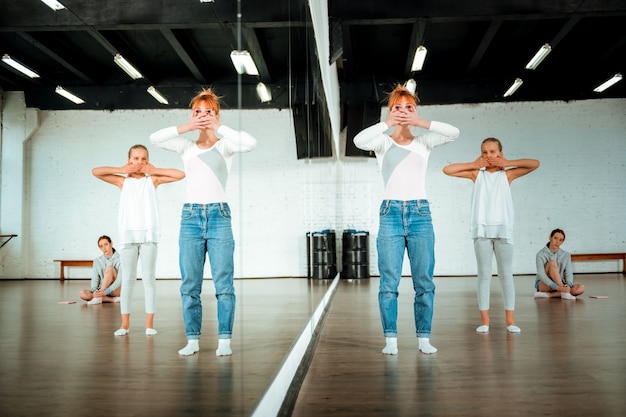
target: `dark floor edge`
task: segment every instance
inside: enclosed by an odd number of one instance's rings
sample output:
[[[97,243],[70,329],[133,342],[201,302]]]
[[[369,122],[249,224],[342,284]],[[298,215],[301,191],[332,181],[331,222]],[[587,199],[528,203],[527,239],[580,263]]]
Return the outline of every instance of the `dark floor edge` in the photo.
[[[276,417],[288,417],[292,415],[300,390],[312,361],[317,346],[319,341],[319,337],[322,331],[332,299],[336,291],[336,288],[329,299],[319,320],[315,330],[312,335],[312,337],[291,382],[279,411]]]
[[[341,277],[337,274],[325,295],[318,305],[299,336],[294,342],[275,375],[251,414],[254,417],[282,416],[290,414],[293,410],[298,393],[311,362],[323,323]],[[306,343],[306,348],[302,349],[301,343]],[[292,371],[291,376],[287,375]],[[284,412],[289,414],[282,414]]]

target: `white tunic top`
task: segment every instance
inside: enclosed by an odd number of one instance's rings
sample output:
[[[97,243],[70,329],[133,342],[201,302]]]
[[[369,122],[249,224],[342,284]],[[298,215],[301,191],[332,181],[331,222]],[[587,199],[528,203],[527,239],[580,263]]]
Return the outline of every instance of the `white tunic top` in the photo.
[[[152,180],[150,176],[146,176],[140,179],[128,177],[125,179],[122,187],[119,207],[118,220],[119,233],[121,244],[134,243],[144,243],[151,242],[158,243],[160,239],[160,227],[156,191]]]
[[[505,170],[496,171],[491,173],[482,168],[479,172],[476,179],[472,195],[470,218],[470,238],[497,238],[506,239],[509,243],[513,243],[513,235],[514,213],[512,198],[509,183]]]

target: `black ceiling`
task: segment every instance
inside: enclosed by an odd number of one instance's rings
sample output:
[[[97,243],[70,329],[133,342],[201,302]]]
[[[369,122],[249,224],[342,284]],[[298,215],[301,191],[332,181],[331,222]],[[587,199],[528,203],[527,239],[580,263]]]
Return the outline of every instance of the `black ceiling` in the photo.
[[[54,12],[39,0],[0,0],[0,55],[8,54],[42,75],[40,79],[30,79],[0,64],[0,88],[6,91],[25,91],[27,106],[45,109],[107,109],[184,108],[201,86],[212,86],[223,96],[227,106],[248,108],[289,107],[310,80],[312,28],[308,19],[308,0],[216,0],[210,4],[194,0],[60,0],[67,9]],[[384,100],[384,95],[396,83],[414,77],[423,104],[441,104],[516,101],[577,100],[605,97],[626,97],[626,80],[600,94],[591,90],[616,73],[626,73],[626,0],[501,0],[469,2],[454,0],[354,0],[330,0],[328,4],[331,38],[330,59],[337,64],[342,102],[358,99]],[[230,61],[230,51],[237,48],[250,50],[260,70],[259,77],[237,75]],[[113,55],[120,53],[142,72],[145,78],[133,81],[113,63]],[[526,63],[544,43],[552,45],[552,52],[535,71],[524,69]],[[420,42],[429,50],[423,71],[410,73],[412,54]],[[53,93],[59,84],[87,100],[80,107]],[[260,104],[254,89],[259,80],[272,87],[273,102]],[[158,104],[145,90],[152,84],[169,99],[169,105]],[[503,98],[504,92],[518,76],[525,82],[511,98]]]

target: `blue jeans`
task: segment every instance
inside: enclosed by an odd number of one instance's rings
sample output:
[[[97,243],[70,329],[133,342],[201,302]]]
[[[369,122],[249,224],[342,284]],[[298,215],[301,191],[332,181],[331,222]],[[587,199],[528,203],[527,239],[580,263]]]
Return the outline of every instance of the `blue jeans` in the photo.
[[[182,210],[179,240],[179,260],[182,279],[180,290],[182,301],[183,317],[187,339],[196,340],[200,338],[202,322],[202,312],[201,295],[205,260],[208,253],[217,302],[218,338],[223,339],[231,339],[235,309],[234,270],[234,241],[232,232],[230,208],[227,203],[197,204],[185,203]]]
[[[385,337],[397,337],[398,289],[401,277],[405,248],[408,252],[415,295],[414,300],[414,318],[417,337],[429,337],[431,330],[435,289],[433,278],[435,260],[434,253],[434,233],[428,200],[401,201],[397,200],[384,200],[380,207],[380,218],[379,231],[377,239],[378,265],[380,276],[380,282],[378,298],[383,330]]]

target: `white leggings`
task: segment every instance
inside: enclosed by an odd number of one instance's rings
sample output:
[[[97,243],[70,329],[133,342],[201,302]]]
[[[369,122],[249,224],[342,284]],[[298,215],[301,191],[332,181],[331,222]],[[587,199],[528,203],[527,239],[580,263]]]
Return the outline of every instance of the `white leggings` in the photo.
[[[490,305],[490,287],[492,275],[492,263],[493,255],[495,252],[498,276],[500,279],[505,310],[514,310],[515,306],[515,290],[512,272],[513,254],[513,244],[503,239],[474,238],[474,247],[477,264],[478,287],[477,292],[479,310],[488,310]]]
[[[121,314],[130,314],[130,303],[132,299],[134,286],[137,280],[137,264],[139,259],[141,260],[142,274],[145,296],[145,309],[147,314],[154,314],[155,310],[156,290],[156,280],[155,271],[157,254],[158,248],[156,243],[151,242],[147,243],[137,243],[125,244],[120,251],[122,270],[121,309]]]

